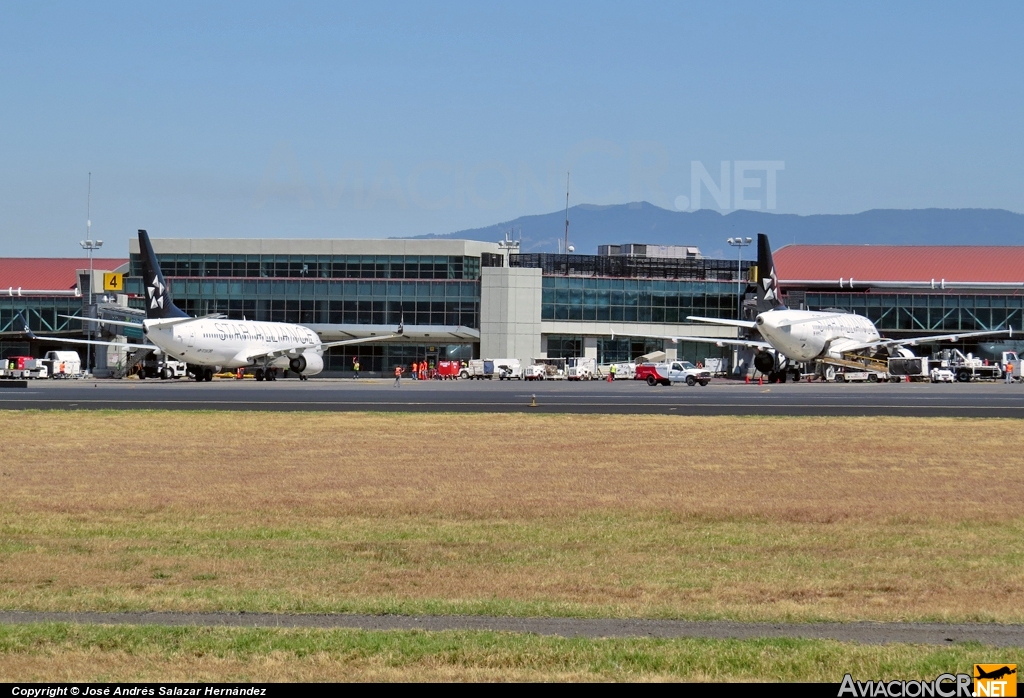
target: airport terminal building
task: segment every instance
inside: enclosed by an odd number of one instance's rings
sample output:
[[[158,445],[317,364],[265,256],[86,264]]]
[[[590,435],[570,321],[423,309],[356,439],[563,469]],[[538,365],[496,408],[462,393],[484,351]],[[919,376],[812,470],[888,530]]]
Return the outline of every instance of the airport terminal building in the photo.
[[[752,317],[752,289],[747,283],[749,261],[703,258],[695,248],[634,245],[603,245],[598,255],[521,254],[515,244],[429,239],[340,240],[154,238],[153,243],[176,303],[192,316],[219,313],[238,319],[296,322],[311,327],[324,341],[390,335],[404,322],[404,337],[332,349],[325,355],[327,375],[348,373],[357,359],[363,371],[387,373],[395,366],[425,360],[515,357],[528,364],[533,358],[587,356],[603,363],[624,361],[657,350],[696,362],[710,357],[742,361],[732,348],[684,340],[686,336],[736,337],[735,329],[688,323],[687,315],[725,318]],[[812,309],[840,308],[868,316],[885,336],[908,337],[955,331],[1019,328],[1024,317],[1024,247],[919,247],[790,245],[775,251],[775,262],[787,305]],[[126,257],[95,259],[90,306],[88,263],[83,259],[43,260],[5,259],[0,270],[0,354],[37,354],[56,345],[26,340],[14,318],[22,312],[36,333],[59,337],[82,337],[81,324],[59,315],[90,315],[112,318],[143,316],[138,239],[132,239]],[[99,373],[124,359],[114,352],[98,351],[94,362]],[[114,290],[104,289],[104,272],[123,272],[123,284]],[[961,347],[977,352],[979,346],[968,342]],[[130,340],[142,335],[121,329]],[[659,338],[683,337],[678,343]]]

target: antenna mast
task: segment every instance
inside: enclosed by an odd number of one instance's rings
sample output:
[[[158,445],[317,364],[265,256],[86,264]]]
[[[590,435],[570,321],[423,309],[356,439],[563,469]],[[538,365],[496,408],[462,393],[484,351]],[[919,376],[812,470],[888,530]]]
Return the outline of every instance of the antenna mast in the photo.
[[[569,211],[569,178],[570,172],[567,172],[567,189],[566,200],[565,223],[565,231],[563,252],[568,255],[568,242],[569,220],[568,209]]]

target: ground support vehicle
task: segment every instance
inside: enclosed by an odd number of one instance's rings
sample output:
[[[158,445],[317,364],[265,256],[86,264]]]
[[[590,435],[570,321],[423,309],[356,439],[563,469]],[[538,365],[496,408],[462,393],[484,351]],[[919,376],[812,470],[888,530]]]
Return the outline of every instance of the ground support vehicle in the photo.
[[[51,378],[59,379],[78,378],[82,376],[82,368],[80,356],[74,351],[48,351],[43,359]]]
[[[953,383],[955,380],[955,376],[953,372],[947,368],[942,368],[936,367],[931,369],[930,374],[930,380],[932,383],[945,382]]]
[[[534,358],[533,363],[524,373],[524,377],[528,380],[563,380],[566,376],[566,359],[562,358]]]
[[[586,380],[593,380],[598,378],[596,359],[584,357],[574,357],[568,359],[567,364],[568,364],[566,378],[573,381]]]
[[[612,363],[599,365],[597,370],[598,376],[608,376],[612,375],[611,366],[615,367],[614,377],[616,380],[633,379],[636,371],[636,364],[631,362],[626,363]]]
[[[991,364],[970,354],[964,354],[957,349],[951,348],[942,350],[933,356],[931,360],[939,368],[947,369],[953,372],[958,382],[968,382],[974,380],[994,380],[1002,378],[1004,373],[1002,366],[998,364]],[[1010,355],[1016,360],[1016,354],[1012,352],[1003,352],[1004,356]]]
[[[888,358],[888,372],[891,377],[890,380],[898,380],[908,378],[912,381],[921,381],[930,379],[930,373],[929,359],[926,357],[894,357]]]
[[[159,378],[163,380],[183,378],[187,377],[187,367],[186,363],[164,357],[163,355],[151,354],[140,364],[137,375],[139,379],[154,378]]]
[[[892,377],[887,373],[875,371],[859,371],[848,369],[836,370],[834,380],[836,382],[868,382],[875,383],[892,381],[893,382],[899,382],[899,377]]]
[[[523,369],[521,363],[518,359],[509,358],[507,359],[494,359],[495,370],[500,380],[508,380],[517,379],[522,380],[523,376]]]
[[[522,377],[522,369],[518,359],[478,359],[469,361],[467,367],[462,367],[459,373],[459,377],[465,379],[492,379],[497,376],[501,380]]]
[[[460,361],[446,361],[439,361],[436,376],[439,379],[455,379],[459,378],[462,367]]]
[[[10,357],[6,361],[6,369],[3,377],[11,379],[44,379],[48,377],[49,372],[44,360],[25,356]]]
[[[684,382],[691,387],[697,384],[704,386],[708,385],[712,376],[709,370],[697,367],[687,361],[676,361],[668,363],[647,363],[637,366],[635,379],[644,380],[649,386],[662,385],[668,385],[679,382]]]
[[[523,376],[525,380],[544,380],[546,373],[546,366],[541,364],[532,364],[524,369]]]

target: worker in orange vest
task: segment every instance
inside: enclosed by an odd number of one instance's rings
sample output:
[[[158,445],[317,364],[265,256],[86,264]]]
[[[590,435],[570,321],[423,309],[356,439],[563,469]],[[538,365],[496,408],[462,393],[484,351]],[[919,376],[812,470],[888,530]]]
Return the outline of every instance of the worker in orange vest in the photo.
[[[400,382],[403,371],[402,367],[400,365],[395,367],[395,387],[400,387]]]
[[[411,365],[411,375],[414,380],[418,379],[418,375],[417,373],[418,369],[418,365],[415,361]]]

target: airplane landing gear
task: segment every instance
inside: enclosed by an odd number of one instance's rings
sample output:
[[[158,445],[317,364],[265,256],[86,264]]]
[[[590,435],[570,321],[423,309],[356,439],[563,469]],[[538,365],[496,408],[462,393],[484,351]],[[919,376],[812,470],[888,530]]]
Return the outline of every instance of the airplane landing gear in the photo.
[[[254,374],[255,380],[259,382],[264,380],[264,371],[261,367],[254,370]]]

